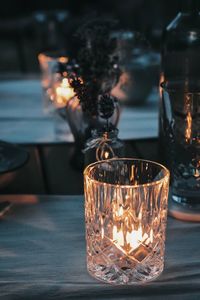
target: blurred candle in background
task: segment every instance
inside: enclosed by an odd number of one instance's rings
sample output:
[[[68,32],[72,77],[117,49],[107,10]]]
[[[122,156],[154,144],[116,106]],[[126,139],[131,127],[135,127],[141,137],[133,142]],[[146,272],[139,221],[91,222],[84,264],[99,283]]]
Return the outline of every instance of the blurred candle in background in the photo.
[[[60,107],[61,106],[65,106],[70,99],[75,96],[75,94],[72,87],[71,87],[69,83],[68,78],[63,78],[60,84],[55,87],[55,105]]]

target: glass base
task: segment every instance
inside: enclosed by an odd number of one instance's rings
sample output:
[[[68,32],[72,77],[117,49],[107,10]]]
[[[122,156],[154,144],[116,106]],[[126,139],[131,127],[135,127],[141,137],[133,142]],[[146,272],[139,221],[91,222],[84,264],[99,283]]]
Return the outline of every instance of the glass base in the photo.
[[[191,205],[186,204],[182,202],[178,202],[177,200],[183,200],[181,199],[183,198],[179,199],[176,195],[174,199],[173,200],[174,194],[173,197],[170,193],[169,198],[169,204],[168,211],[169,215],[177,219],[185,221],[198,222],[200,222],[200,210],[197,206]]]
[[[106,273],[103,266],[96,266],[94,271],[94,269],[91,270],[89,266],[88,269],[88,273],[94,278],[102,282],[111,284],[116,285],[140,285],[149,282],[153,281],[160,276],[163,271],[163,268],[158,271],[152,276],[145,276],[140,273],[136,271],[126,271],[121,274],[117,274],[116,276],[113,272],[114,266],[108,270],[106,268]]]
[[[161,253],[159,244],[154,249],[150,251],[147,249],[138,249],[137,252],[139,253],[135,253],[135,257],[131,256],[124,255],[118,250],[114,246],[98,254],[92,256],[88,256],[88,264],[87,262],[88,271],[91,276],[99,280],[110,284],[119,285],[127,285],[142,284],[154,280],[162,273],[164,266],[164,259]]]

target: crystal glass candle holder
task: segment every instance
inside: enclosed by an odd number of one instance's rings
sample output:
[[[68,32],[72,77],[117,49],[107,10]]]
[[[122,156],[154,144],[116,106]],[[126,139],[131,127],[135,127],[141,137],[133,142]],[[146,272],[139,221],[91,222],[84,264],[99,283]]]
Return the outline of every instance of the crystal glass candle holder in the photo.
[[[84,174],[85,208],[86,231],[87,253],[87,267],[90,274],[99,280],[113,284],[133,284],[146,282],[154,279],[162,273],[164,264],[165,233],[167,214],[167,205],[169,182],[169,171],[163,166],[157,163],[143,160],[129,159],[110,159],[112,160],[101,161],[90,165],[85,169]]]
[[[38,59],[41,71],[41,83],[43,90],[43,92],[44,112],[48,114],[55,110],[52,104],[54,100],[54,95],[55,93],[53,85],[55,71],[57,68],[59,64],[66,64],[69,60],[67,56],[63,53],[57,52],[58,51],[48,52],[41,53],[38,55]]]

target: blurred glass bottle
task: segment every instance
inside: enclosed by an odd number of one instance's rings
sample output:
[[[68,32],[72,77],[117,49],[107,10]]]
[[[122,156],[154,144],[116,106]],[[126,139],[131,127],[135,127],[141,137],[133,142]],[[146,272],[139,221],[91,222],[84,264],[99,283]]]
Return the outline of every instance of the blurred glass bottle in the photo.
[[[162,66],[164,78],[166,80],[174,78],[184,79],[187,78],[195,78],[199,77],[200,63],[200,16],[199,12],[200,2],[199,0],[187,0],[182,2],[182,9],[166,28],[164,31],[163,39],[162,60]]]
[[[151,49],[149,42],[147,40],[141,33],[132,31],[121,30],[112,33],[113,37],[115,37],[117,41],[117,57],[119,58],[119,62],[120,68],[122,72],[118,82],[112,90],[112,95],[116,97],[121,103],[125,103],[127,105],[143,105],[147,102],[148,98],[152,93],[153,88],[157,86],[159,81],[160,65],[160,54]]]
[[[162,53],[162,70],[160,78],[160,83],[164,81],[174,80],[183,81],[187,84],[188,81],[193,80],[200,78],[200,16],[199,12],[200,0],[186,0],[181,2],[181,10],[165,29],[163,34]],[[164,146],[163,143],[163,139],[165,128],[162,127],[163,111],[163,103],[161,99],[160,103],[159,134],[159,141],[160,157],[163,163],[166,163],[165,154],[162,150]],[[160,88],[160,99],[161,97],[161,90]]]
[[[174,20],[172,20],[165,30],[164,34],[162,58],[162,66],[163,74],[162,81],[164,80],[160,104],[159,137],[160,155],[162,162],[168,166],[171,172],[172,199],[179,203],[200,208],[199,188],[200,172],[200,128],[199,123],[200,101],[200,27],[200,14],[199,12],[200,0],[187,0],[183,2],[182,11],[178,13]]]

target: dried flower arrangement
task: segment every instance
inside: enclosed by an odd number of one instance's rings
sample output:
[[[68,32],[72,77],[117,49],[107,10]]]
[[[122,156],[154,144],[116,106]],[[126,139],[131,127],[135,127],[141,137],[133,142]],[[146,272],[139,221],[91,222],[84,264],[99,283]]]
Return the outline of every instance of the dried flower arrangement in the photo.
[[[104,19],[97,19],[97,18],[87,22],[77,31],[76,38],[80,44],[76,60],[68,69],[69,82],[80,102],[80,104],[84,113],[91,117],[99,117],[106,120],[106,127],[112,126],[109,121],[114,112],[116,105],[117,99],[109,94],[118,81],[121,73],[118,63],[119,58],[116,51],[117,47],[117,43],[116,38],[111,35],[111,33],[116,23],[112,20]]]

